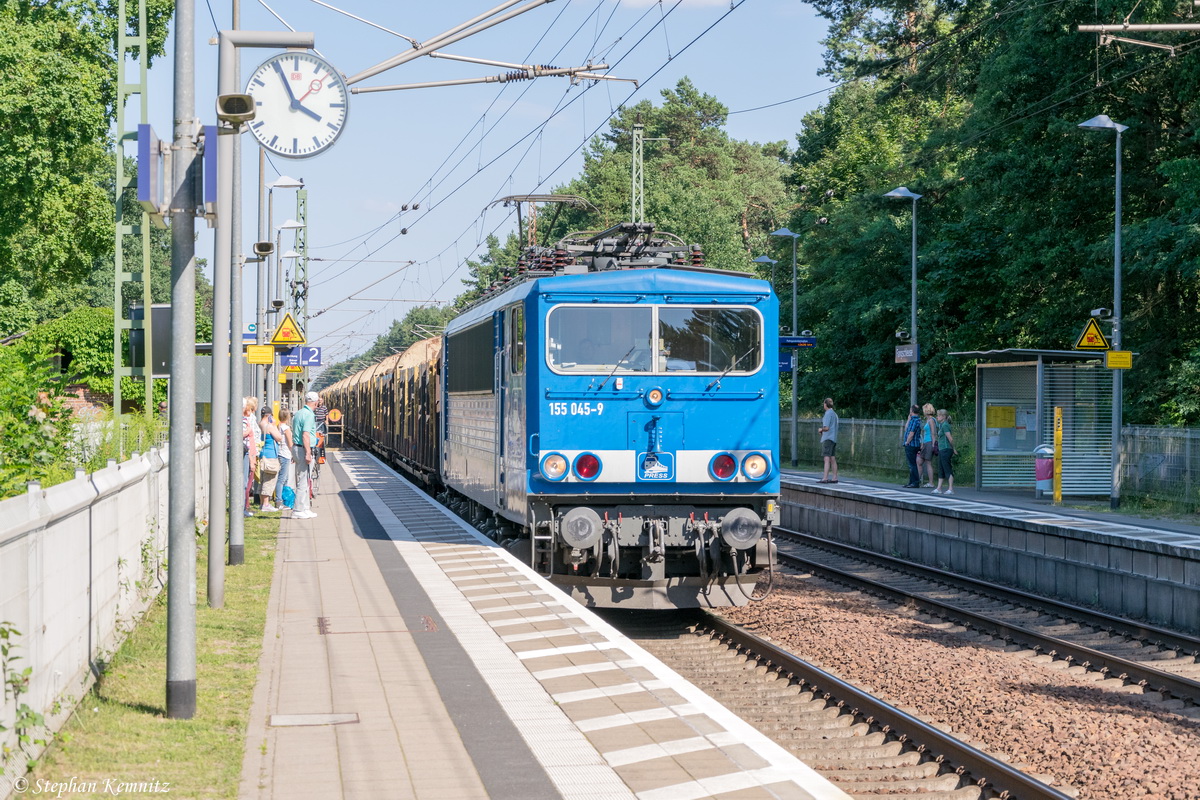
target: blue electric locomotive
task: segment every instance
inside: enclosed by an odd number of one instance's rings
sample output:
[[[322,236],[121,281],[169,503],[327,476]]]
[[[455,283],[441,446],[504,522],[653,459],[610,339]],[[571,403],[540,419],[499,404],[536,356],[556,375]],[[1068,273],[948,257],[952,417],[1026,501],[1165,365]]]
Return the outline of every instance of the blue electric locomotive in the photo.
[[[555,249],[533,253],[519,279],[493,292],[449,324],[441,341],[438,477],[459,510],[483,522],[488,532],[586,605],[669,608],[738,605],[746,602],[767,559],[766,534],[776,520],[779,489],[778,382],[770,340],[778,325],[778,303],[768,283],[743,274],[692,266],[697,254],[642,225],[625,224],[599,234],[562,240]],[[379,397],[379,405],[396,404],[396,399]]]

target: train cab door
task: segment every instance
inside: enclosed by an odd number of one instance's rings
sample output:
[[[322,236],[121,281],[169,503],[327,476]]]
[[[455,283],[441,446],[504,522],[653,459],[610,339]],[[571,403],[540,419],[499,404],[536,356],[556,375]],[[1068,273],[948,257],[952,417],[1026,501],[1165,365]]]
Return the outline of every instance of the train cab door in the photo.
[[[526,428],[525,417],[526,333],[524,307],[519,304],[505,308],[503,340],[506,344],[501,366],[501,420],[498,487],[498,506],[511,512],[523,513],[525,502]]]

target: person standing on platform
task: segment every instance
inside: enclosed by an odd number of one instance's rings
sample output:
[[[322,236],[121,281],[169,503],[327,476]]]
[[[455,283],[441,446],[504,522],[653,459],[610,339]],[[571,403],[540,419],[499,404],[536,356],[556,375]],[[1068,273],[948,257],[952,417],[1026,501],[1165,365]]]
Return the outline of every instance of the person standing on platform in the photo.
[[[270,409],[264,407],[261,417],[260,426],[263,436],[264,445],[259,457],[260,489],[260,508],[265,514],[280,510],[271,504],[270,499],[274,492],[281,467],[279,456],[283,446],[283,437],[273,421]]]
[[[957,453],[952,433],[952,425],[946,409],[938,409],[937,414],[938,457],[939,469],[937,485],[933,492],[935,494],[953,494],[953,458]],[[942,486],[944,477],[948,482],[948,487],[943,493]]]
[[[296,494],[294,518],[305,519],[315,518],[317,514],[311,510],[310,479],[311,467],[316,457],[316,425],[314,409],[319,402],[319,396],[314,392],[308,392],[306,396],[306,404],[295,416],[293,430],[293,460],[296,478]]]
[[[279,450],[280,468],[276,486],[277,505],[283,507],[283,487],[292,486],[292,431],[289,421],[291,417],[290,411],[285,408],[279,408],[278,427],[281,445]]]
[[[904,488],[920,488],[920,430],[921,426],[920,409],[916,404],[910,406],[909,415],[902,431],[902,443],[909,469],[909,478]]]
[[[928,479],[923,488],[932,488],[934,477],[934,444],[936,443],[937,431],[935,416],[935,410],[932,404],[927,403],[921,408],[925,416],[921,428],[921,445],[920,454],[921,462],[918,466],[919,473],[923,466],[926,471]]]
[[[258,464],[258,424],[255,418],[257,407],[257,397],[251,397],[243,398],[243,418],[242,423],[244,486],[244,517],[253,517],[250,507],[250,501],[252,489]]]
[[[824,471],[822,479],[817,482],[824,483],[838,483],[838,470],[836,456],[839,418],[834,409],[834,401],[827,397],[824,401],[824,414],[820,429]]]
[[[318,436],[318,440],[317,457],[323,465],[325,462],[325,440],[327,437],[327,424],[328,408],[323,399],[319,399],[317,404],[313,410],[316,423],[316,432]]]

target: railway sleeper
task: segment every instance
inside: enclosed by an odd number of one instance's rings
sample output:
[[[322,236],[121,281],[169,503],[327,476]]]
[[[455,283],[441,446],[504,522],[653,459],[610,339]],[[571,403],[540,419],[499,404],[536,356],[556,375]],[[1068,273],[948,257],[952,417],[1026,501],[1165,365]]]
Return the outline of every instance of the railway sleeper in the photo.
[[[869,732],[870,726],[864,722],[858,722],[853,715],[844,713],[835,718],[796,719],[792,718],[782,719],[779,714],[772,718],[764,720],[758,727],[762,730],[771,732],[780,731],[834,731],[853,728],[857,729],[857,726],[867,726],[866,732]]]
[[[887,734],[879,731],[856,736],[829,737],[809,731],[792,731],[788,732],[778,732],[772,736],[778,741],[793,750],[799,749],[806,744],[813,746],[821,746],[825,753],[844,751],[873,752],[891,745],[895,746],[895,753],[899,753],[902,746],[901,742],[887,742]],[[889,755],[894,753],[888,752],[879,752],[880,755]]]
[[[884,741],[882,732],[871,733],[870,726],[865,723],[856,723],[849,726],[825,726],[805,728],[795,727],[785,728],[781,727],[771,730],[771,736],[778,741],[788,741],[796,743],[809,742],[830,742],[839,740],[872,741],[878,744]],[[871,737],[880,737],[877,741]],[[757,726],[762,730],[765,726]]]
[[[850,763],[858,767],[877,765],[881,766],[892,766],[891,759],[903,758],[903,745],[900,741],[893,741],[875,746],[813,749],[788,748],[794,755],[814,769],[831,768],[841,764]],[[912,755],[919,760],[920,754],[913,751]],[[902,765],[905,761],[895,762]]]
[[[942,767],[937,761],[925,761],[913,765],[893,768],[882,774],[879,769],[849,769],[819,770],[822,775],[833,780],[844,789],[858,782],[887,786],[891,780],[901,781],[916,780],[937,776]]]
[[[851,794],[864,794],[876,792],[885,792],[893,795],[901,793],[919,794],[923,800],[933,797],[978,798],[982,792],[978,787],[961,787],[962,778],[952,772],[941,776],[917,779],[852,782],[846,783],[837,775],[830,779],[841,788]]]

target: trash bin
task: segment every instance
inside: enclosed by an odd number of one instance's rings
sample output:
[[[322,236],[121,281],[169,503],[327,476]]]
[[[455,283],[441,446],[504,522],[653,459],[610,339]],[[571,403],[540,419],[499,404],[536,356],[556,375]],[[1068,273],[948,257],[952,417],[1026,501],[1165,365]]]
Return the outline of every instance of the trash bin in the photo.
[[[1039,495],[1044,492],[1051,492],[1053,488],[1054,458],[1055,454],[1054,447],[1048,444],[1044,444],[1034,448],[1035,462],[1035,487]]]

